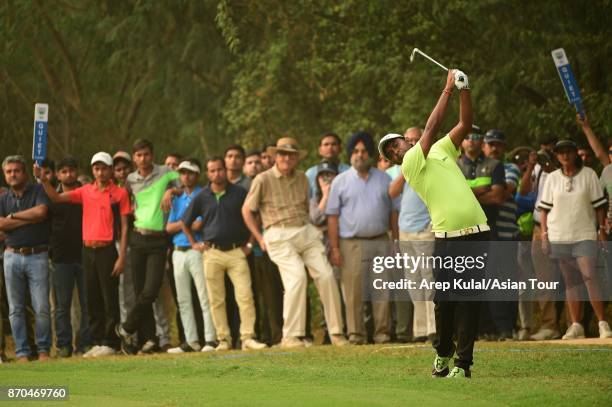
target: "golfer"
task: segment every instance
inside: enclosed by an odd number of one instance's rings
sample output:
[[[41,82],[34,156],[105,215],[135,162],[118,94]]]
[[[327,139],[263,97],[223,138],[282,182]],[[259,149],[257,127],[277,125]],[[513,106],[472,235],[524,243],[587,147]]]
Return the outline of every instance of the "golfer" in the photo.
[[[449,70],[445,87],[428,120],[421,139],[413,145],[398,134],[387,134],[379,143],[379,153],[394,164],[400,165],[405,179],[427,206],[431,216],[435,238],[434,256],[457,258],[467,256],[485,256],[489,235],[486,216],[456,163],[460,152],[459,147],[472,128],[473,115],[467,76],[459,70]],[[432,343],[437,352],[432,373],[432,377],[471,377],[470,367],[473,359],[473,348],[477,333],[479,302],[472,297],[469,302],[462,292],[444,292],[437,290],[435,298],[436,337]],[[446,136],[434,143],[434,139],[444,118],[446,109],[455,87],[460,91],[460,121]],[[452,281],[456,276],[466,280],[479,278],[484,272],[473,265],[458,273],[459,269],[435,267],[434,274],[435,281]],[[449,363],[455,352],[454,368],[450,371]],[[456,332],[457,343],[453,343],[453,336]]]

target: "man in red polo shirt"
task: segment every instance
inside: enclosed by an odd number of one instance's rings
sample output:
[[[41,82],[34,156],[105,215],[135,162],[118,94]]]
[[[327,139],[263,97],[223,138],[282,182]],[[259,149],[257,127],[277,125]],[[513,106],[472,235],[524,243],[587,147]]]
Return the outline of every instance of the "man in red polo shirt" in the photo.
[[[91,163],[94,182],[82,186],[74,190],[59,194],[47,180],[41,182],[50,200],[55,203],[66,203],[81,204],[83,208],[83,267],[85,271],[91,332],[94,346],[84,357],[97,357],[115,354],[119,346],[119,340],[114,331],[114,327],[119,322],[118,277],[123,271],[127,246],[128,215],[131,210],[127,191],[123,188],[119,187],[112,182],[113,166],[113,159],[108,153],[98,152],[92,158]],[[119,254],[114,244],[113,231],[113,205],[118,205],[121,218],[121,232]],[[35,173],[41,170],[36,166]]]

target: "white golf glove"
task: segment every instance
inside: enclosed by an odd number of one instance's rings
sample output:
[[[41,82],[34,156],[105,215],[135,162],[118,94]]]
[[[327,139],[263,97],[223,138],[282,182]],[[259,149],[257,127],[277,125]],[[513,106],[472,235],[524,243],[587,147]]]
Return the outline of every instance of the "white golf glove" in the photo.
[[[464,89],[470,89],[467,75],[463,72],[459,70],[455,70],[454,75],[455,81],[455,85],[459,90]]]

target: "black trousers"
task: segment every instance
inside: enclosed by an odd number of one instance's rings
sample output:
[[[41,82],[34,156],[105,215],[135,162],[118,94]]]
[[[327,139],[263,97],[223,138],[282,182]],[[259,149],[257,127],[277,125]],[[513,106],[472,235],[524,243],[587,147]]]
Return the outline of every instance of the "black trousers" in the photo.
[[[120,321],[119,300],[118,296],[119,278],[111,275],[118,256],[114,243],[107,246],[95,249],[84,247],[82,251],[82,262],[85,275],[88,303],[89,321],[93,344],[118,348],[119,340],[114,331],[114,327]]]
[[[252,269],[254,298],[258,299],[258,324],[260,328],[260,338],[271,346],[280,342],[282,338],[283,315],[283,290],[282,281],[277,267],[270,259],[265,252],[263,256],[257,257],[253,256],[254,260]]]
[[[468,370],[473,363],[473,353],[474,343],[477,338],[480,306],[477,293],[469,292],[437,291],[434,300],[434,310],[436,321],[436,335],[433,341],[433,346],[440,357],[451,357],[456,351],[455,366]],[[456,259],[471,256],[476,258],[488,251],[489,241],[489,232],[481,232],[480,233],[454,238],[441,239],[437,238],[435,242],[434,257],[446,258],[449,256]],[[436,281],[450,282],[452,287],[454,278],[471,279],[483,278],[486,266],[482,269],[475,266],[470,268],[466,267],[458,274],[458,268],[445,268],[446,264],[439,265],[434,266],[434,277]],[[457,344],[452,340],[456,334]]]
[[[136,299],[133,309],[129,310],[123,328],[130,334],[138,332],[140,342],[156,341],[155,324],[152,306],[159,293],[164,276],[167,244],[165,236],[145,236],[132,231],[130,234],[131,268]]]

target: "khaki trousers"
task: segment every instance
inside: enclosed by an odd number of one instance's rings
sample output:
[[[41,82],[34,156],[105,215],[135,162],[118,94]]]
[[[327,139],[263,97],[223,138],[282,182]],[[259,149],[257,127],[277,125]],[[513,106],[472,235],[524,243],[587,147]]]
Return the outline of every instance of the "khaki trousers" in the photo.
[[[542,281],[560,281],[560,272],[556,261],[550,258],[542,252],[541,231],[541,226],[535,225],[533,231],[533,236],[531,250],[533,266],[535,272],[536,278]],[[547,292],[538,293],[538,297],[541,313],[541,322],[540,327],[557,331],[559,330],[557,322],[557,313],[555,303],[555,297],[556,293],[551,293]]]
[[[343,325],[341,311],[340,295],[332,268],[326,256],[321,232],[312,225],[308,224],[301,227],[286,227],[272,226],[263,233],[269,257],[278,267],[285,292],[283,302],[283,337],[297,337],[305,335],[306,319],[306,291],[308,283],[305,266],[313,279],[323,305],[327,325],[330,335],[341,334]]]
[[[434,303],[425,299],[433,298],[433,293],[428,293],[423,290],[415,294],[412,299],[413,311],[413,338],[431,335],[436,333],[435,322]],[[433,254],[435,237],[429,224],[425,229],[419,232],[404,232],[400,231],[401,250],[411,256],[428,256]],[[420,268],[406,278],[420,282],[421,280],[434,281],[432,268]],[[403,312],[406,307],[406,302],[400,303],[396,303],[397,316],[398,320],[398,329],[400,326],[400,318],[404,317]]]
[[[225,340],[231,344],[232,340],[228,323],[226,309],[225,273],[227,273],[234,287],[236,302],[238,306],[240,319],[240,334],[243,341],[254,337],[254,327],[256,315],[251,285],[251,277],[246,257],[241,248],[225,251],[210,248],[204,251],[203,258],[206,284],[213,323],[214,323],[219,341]]]
[[[340,250],[342,255],[341,280],[341,287],[345,305],[347,329],[348,336],[366,337],[366,332],[364,318],[363,302],[364,284],[370,284],[370,274],[369,266],[374,256],[388,254],[388,237],[385,235],[377,239],[340,239]],[[390,340],[390,326],[389,322],[390,314],[389,300],[372,300],[372,315],[374,323],[374,342],[383,343]]]

